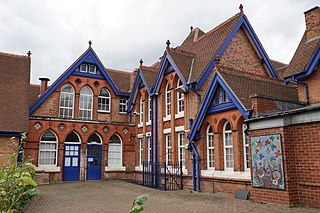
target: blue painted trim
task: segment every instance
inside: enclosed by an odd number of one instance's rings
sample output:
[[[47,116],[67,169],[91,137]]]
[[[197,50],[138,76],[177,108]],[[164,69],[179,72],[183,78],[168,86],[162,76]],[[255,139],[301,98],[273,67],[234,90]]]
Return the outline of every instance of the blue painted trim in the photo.
[[[169,53],[166,50],[163,56],[163,58],[160,65],[160,69],[159,69],[153,89],[151,93],[154,94],[158,92],[161,84],[162,82],[163,77],[167,74],[171,73],[171,72],[175,71],[180,79],[185,88],[188,89],[189,84],[188,86],[186,82],[186,81],[178,68],[175,64]],[[169,67],[165,66],[169,63]]]
[[[127,93],[120,92],[110,77],[107,73],[104,66],[92,48],[90,47],[59,77],[51,86],[29,109],[29,115],[30,115],[48,98],[63,82],[69,76],[74,72],[76,68],[80,66],[81,64],[89,59],[86,58],[90,58],[90,63],[95,62],[95,64],[100,71],[102,75],[107,81],[110,85],[117,96],[124,96],[128,97],[131,94]]]
[[[10,131],[0,131],[0,136],[19,136],[19,137],[25,132]]]
[[[158,170],[159,162],[158,144],[158,96],[152,96],[154,100],[154,111],[153,113],[154,115],[152,123],[154,128],[153,129],[154,141],[154,147],[155,171],[155,187],[158,187],[159,185],[159,173],[158,175],[159,168]]]
[[[245,16],[242,16],[237,23],[230,33],[227,38],[219,49],[217,53],[214,55],[218,55],[220,57],[222,56],[225,50],[235,35],[242,25],[244,25],[256,47],[258,51],[261,55],[264,62],[265,62],[270,74],[273,78],[278,79],[277,73],[276,73],[271,64],[271,63],[258,38],[254,31],[249,22]],[[199,79],[198,83],[197,81],[196,89],[199,90],[203,84],[214,67],[215,65],[215,56],[214,56],[205,70]]]
[[[304,70],[295,74],[294,74],[289,77],[294,77],[295,79],[299,79],[310,76],[315,70],[316,65],[319,63],[320,59],[320,44],[318,44],[318,46],[312,56],[308,64]]]
[[[212,106],[209,107],[207,111],[207,114],[213,114],[226,111],[232,110],[237,108],[235,104],[231,102],[227,103],[223,103],[218,105]]]
[[[200,109],[192,127],[189,135],[188,136],[189,141],[191,142],[197,140],[197,135],[203,121],[207,112],[211,102],[214,95],[214,92],[218,86],[219,84],[222,88],[227,94],[230,100],[236,107],[241,113],[244,117],[246,119],[248,119],[250,112],[246,111],[244,107],[242,105],[238,100],[231,90],[224,81],[217,71],[214,75],[207,92],[201,105]]]
[[[104,79],[104,77],[102,75],[94,74],[79,72],[74,72],[70,75],[77,76],[78,76],[90,78],[100,79]]]

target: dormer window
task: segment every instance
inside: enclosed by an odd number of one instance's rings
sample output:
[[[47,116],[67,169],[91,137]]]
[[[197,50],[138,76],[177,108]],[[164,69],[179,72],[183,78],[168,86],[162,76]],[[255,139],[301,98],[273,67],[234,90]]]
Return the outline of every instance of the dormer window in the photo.
[[[89,73],[92,74],[96,74],[96,66],[94,65],[89,65]]]
[[[81,64],[80,68],[80,72],[87,72],[87,65],[85,64]]]
[[[224,90],[219,86],[216,90],[214,94],[214,96],[212,102],[212,106],[217,105],[225,103],[230,102],[230,100],[225,90]]]

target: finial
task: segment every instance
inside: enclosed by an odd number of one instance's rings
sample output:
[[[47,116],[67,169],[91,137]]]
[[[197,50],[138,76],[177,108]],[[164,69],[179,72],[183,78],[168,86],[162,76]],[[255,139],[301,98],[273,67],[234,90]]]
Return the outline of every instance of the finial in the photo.
[[[88,43],[89,45],[90,48],[92,44],[92,41],[90,39]]]
[[[191,32],[193,30],[193,26],[191,26],[190,28]]]
[[[218,69],[220,65],[220,59],[219,55],[216,55],[215,62],[215,68]]]
[[[243,13],[243,5],[241,3],[239,7],[241,13]]]
[[[32,53],[31,53],[30,49],[27,53],[28,57],[30,57]]]
[[[143,60],[141,58],[139,62],[140,64],[141,67],[143,64]]]
[[[171,44],[169,40],[167,40],[166,44],[168,49],[169,47],[170,49],[170,44]]]

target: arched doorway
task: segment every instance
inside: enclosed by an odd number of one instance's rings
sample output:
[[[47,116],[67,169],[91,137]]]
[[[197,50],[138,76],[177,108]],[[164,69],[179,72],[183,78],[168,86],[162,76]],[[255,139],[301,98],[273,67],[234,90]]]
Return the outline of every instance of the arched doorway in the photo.
[[[86,180],[101,180],[102,172],[102,142],[101,138],[97,133],[93,133],[88,139],[87,147],[86,164]]]
[[[65,140],[64,147],[64,155],[63,174],[63,181],[79,181],[80,179],[80,139],[78,135],[74,132],[70,132],[72,133],[68,134]]]

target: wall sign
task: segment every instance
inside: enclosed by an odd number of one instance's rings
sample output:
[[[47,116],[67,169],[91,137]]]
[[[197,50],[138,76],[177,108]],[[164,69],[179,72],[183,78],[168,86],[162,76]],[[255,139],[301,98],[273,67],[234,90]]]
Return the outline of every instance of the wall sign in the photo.
[[[254,187],[275,189],[285,190],[285,181],[284,176],[283,161],[281,141],[281,134],[275,134],[273,135],[269,135],[253,137],[250,138],[251,150],[252,175],[252,183]]]

